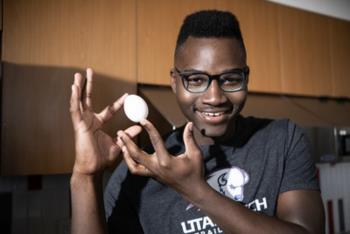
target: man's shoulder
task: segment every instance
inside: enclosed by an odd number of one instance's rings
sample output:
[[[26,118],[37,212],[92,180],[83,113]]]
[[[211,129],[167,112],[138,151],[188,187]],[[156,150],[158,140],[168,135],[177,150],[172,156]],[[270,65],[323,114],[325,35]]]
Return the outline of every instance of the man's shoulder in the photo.
[[[286,140],[294,137],[297,135],[302,135],[303,131],[299,126],[289,119],[286,118],[282,119],[273,119],[254,117],[250,116],[248,117],[240,117],[238,126],[238,130],[240,137],[246,140],[250,139],[252,137],[260,139],[264,139],[268,141],[276,141],[280,142],[284,139]]]
[[[264,118],[251,116],[246,117],[240,116],[240,125],[241,125],[247,129],[262,130],[266,129],[267,130],[280,131],[280,130],[284,131],[288,131],[290,129],[299,128],[296,123],[295,123],[291,120],[287,118],[277,119]]]

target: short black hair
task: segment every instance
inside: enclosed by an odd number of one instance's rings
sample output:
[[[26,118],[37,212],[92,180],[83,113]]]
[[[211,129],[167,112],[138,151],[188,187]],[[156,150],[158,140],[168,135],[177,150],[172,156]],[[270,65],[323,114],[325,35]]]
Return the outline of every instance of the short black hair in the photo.
[[[233,38],[237,39],[241,46],[245,56],[246,51],[242,35],[240,28],[239,23],[235,15],[230,12],[226,11],[212,10],[204,10],[195,12],[187,16],[184,20],[179,32],[176,44],[175,54],[178,49],[190,36],[200,38]]]

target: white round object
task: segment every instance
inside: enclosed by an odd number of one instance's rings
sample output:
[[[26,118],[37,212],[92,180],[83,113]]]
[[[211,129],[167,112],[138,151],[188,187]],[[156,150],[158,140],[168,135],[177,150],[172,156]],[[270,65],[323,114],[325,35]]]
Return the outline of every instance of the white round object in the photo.
[[[125,98],[124,103],[124,111],[126,115],[131,121],[135,122],[139,122],[143,119],[146,119],[148,115],[148,107],[146,102],[140,96],[136,95],[129,95]]]

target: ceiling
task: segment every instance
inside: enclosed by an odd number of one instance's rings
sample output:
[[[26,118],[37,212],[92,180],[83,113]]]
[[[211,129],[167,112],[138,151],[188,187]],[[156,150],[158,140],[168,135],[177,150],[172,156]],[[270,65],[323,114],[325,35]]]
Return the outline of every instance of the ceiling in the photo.
[[[348,0],[266,0],[268,1],[293,7],[325,15],[345,20],[350,21],[350,1]]]

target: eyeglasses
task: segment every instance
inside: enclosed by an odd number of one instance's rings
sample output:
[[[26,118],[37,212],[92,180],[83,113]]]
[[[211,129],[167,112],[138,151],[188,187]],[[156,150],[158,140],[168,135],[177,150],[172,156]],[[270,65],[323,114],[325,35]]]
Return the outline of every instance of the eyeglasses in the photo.
[[[242,68],[233,69],[220,74],[214,75],[209,75],[208,73],[196,71],[194,72],[181,71],[174,67],[175,70],[181,78],[184,86],[186,90],[192,93],[201,93],[206,91],[209,87],[212,81],[213,80],[217,80],[220,88],[225,92],[236,92],[241,90],[246,89],[247,81],[249,73],[249,67],[247,66]]]

